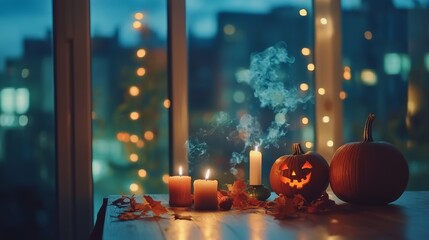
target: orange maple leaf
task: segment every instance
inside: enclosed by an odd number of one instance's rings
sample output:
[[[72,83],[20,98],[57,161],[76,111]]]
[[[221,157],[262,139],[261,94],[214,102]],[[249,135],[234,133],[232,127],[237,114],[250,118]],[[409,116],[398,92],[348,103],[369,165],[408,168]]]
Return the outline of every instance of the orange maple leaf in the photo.
[[[130,201],[130,211],[138,211],[142,212],[143,215],[146,215],[147,212],[151,210],[151,208],[149,204],[145,203],[139,203],[137,202],[135,197],[132,197]]]
[[[137,202],[136,198],[133,194],[131,197],[126,196],[122,196],[118,199],[112,202],[112,204],[120,208],[128,207],[122,213],[118,215],[118,219],[123,221],[139,219],[147,216],[151,210],[153,214],[153,217],[157,217],[163,214],[168,212],[166,208],[162,206],[161,202],[153,200],[153,198],[148,195],[145,195],[144,198],[147,202],[141,203]]]
[[[250,196],[247,192],[247,186],[244,180],[240,179],[235,181],[234,182],[231,186],[231,184],[227,185],[229,192],[230,197],[233,199],[233,207],[244,210],[242,209],[254,208],[260,206],[261,202],[254,197]]]
[[[167,209],[163,206],[162,207],[161,201],[157,201],[153,200],[153,198],[148,195],[144,195],[145,200],[147,201],[150,206],[152,211],[154,214],[154,216],[159,216],[163,214],[168,213]]]
[[[142,215],[140,213],[136,212],[125,212],[121,213],[118,217],[118,219],[124,221],[137,219],[141,217]]]

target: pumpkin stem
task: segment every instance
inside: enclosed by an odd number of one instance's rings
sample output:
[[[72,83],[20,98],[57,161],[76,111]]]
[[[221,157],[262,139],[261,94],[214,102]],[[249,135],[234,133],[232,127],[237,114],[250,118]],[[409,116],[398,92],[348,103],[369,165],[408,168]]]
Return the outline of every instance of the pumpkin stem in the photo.
[[[375,118],[375,114],[370,113],[365,124],[363,135],[364,140],[362,141],[367,142],[371,142],[373,141],[372,134],[372,125]]]
[[[301,145],[298,143],[294,143],[292,147],[292,155],[300,155],[304,154],[304,150],[303,152]]]

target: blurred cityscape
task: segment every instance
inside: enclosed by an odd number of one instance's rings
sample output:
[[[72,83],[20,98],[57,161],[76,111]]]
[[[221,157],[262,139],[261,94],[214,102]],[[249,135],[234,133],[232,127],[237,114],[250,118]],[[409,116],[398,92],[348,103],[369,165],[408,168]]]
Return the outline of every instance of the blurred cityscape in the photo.
[[[407,9],[399,9],[390,1],[362,1],[362,8],[342,11],[343,91],[337,94],[343,102],[344,142],[360,141],[367,113],[375,113],[377,117],[374,128],[374,139],[391,142],[403,152],[409,162],[410,170],[409,190],[429,190],[429,124],[429,44],[429,8],[423,6]],[[134,26],[140,35],[140,42],[132,47],[122,45],[116,32],[113,36],[92,36],[93,147],[93,171],[95,207],[97,211],[103,197],[110,194],[149,193],[166,193],[169,168],[169,108],[167,70],[167,40],[159,36],[148,27]],[[270,111],[261,107],[251,88],[236,81],[249,69],[251,53],[262,51],[279,42],[286,42],[289,55],[295,58],[295,63],[282,65],[279,74],[304,96],[315,94],[313,55],[314,33],[312,10],[288,6],[274,8],[269,13],[261,14],[227,11],[217,14],[217,32],[214,38],[202,38],[188,34],[188,72],[190,139],[195,137],[205,142],[208,147],[202,158],[190,159],[193,178],[201,178],[202,167],[216,166],[215,176],[223,185],[238,177],[246,177],[247,167],[244,162],[238,168],[238,173],[231,174],[231,154],[244,148],[242,142],[224,140],[236,128],[232,125],[214,128],[212,124],[218,113],[226,113],[234,120],[249,112],[257,114],[262,126],[267,127],[275,118]],[[24,224],[29,228],[27,233],[45,239],[54,239],[55,232],[49,230],[55,215],[55,142],[54,89],[52,32],[48,30],[44,38],[23,38],[21,56],[7,59],[3,70],[0,74],[0,175],[0,211],[13,218],[0,218],[1,232],[16,231]],[[271,165],[277,157],[290,153],[291,142],[301,142],[306,150],[315,150],[315,102],[310,101],[298,106],[296,110],[285,115],[289,125],[287,135],[276,146],[264,151],[263,179],[265,185],[269,185],[268,176]]]

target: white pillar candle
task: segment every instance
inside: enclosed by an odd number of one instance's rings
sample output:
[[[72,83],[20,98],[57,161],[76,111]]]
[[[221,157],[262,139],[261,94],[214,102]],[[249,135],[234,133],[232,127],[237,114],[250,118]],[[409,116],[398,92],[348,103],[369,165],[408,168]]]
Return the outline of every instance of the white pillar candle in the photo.
[[[249,155],[249,160],[250,164],[249,169],[249,185],[261,185],[262,183],[262,178],[261,174],[262,168],[262,153],[257,149],[259,148],[255,147],[255,150],[251,150]]]
[[[169,179],[168,183],[169,191],[169,205],[173,207],[188,207],[192,205],[191,186],[191,177],[189,176],[182,176],[182,167],[179,167],[179,176],[170,176]]]
[[[201,179],[195,180],[193,184],[194,188],[194,208],[197,210],[216,210],[218,206],[217,195],[218,181],[216,180],[208,180],[210,172],[210,170],[207,170],[206,176],[205,180]]]

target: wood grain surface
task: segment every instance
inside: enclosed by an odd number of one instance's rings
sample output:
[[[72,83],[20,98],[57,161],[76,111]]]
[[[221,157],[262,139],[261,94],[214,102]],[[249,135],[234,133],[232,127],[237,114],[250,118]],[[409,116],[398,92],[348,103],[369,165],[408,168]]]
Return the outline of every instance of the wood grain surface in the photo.
[[[121,196],[109,196],[103,231],[103,240],[166,239],[177,240],[200,239],[224,239],[228,240],[241,239],[267,239],[271,240],[280,239],[366,239],[427,239],[429,235],[429,191],[421,191],[419,192],[406,192],[396,201],[391,204],[380,206],[354,205],[343,203],[331,193],[329,193],[331,199],[335,200],[339,206],[333,211],[321,214],[300,213],[298,218],[279,220],[267,214],[263,208],[246,210],[212,211],[202,212],[196,211],[191,208],[186,209],[180,208],[169,208],[171,214],[161,218],[148,217],[143,219],[127,221],[118,221],[116,216],[122,211],[110,203]],[[156,200],[161,200],[163,204],[168,207],[168,195],[150,195]]]

